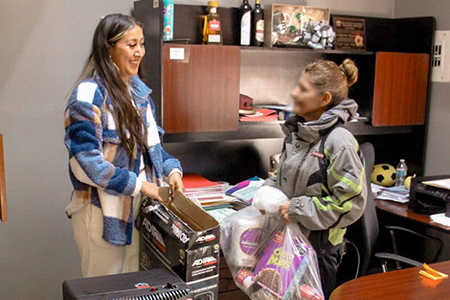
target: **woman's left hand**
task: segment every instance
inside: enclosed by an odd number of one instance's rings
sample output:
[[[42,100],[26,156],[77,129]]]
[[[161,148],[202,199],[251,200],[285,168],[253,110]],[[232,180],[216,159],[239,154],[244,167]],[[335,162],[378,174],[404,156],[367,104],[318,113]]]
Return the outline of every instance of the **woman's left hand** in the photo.
[[[289,214],[289,209],[290,201],[287,201],[286,203],[280,206],[279,211],[282,216],[285,223],[285,224],[289,224],[290,223]]]
[[[171,192],[174,193],[175,193],[176,190],[181,190],[179,191],[184,192],[184,187],[181,175],[180,173],[174,173],[169,176],[168,181],[170,188]]]

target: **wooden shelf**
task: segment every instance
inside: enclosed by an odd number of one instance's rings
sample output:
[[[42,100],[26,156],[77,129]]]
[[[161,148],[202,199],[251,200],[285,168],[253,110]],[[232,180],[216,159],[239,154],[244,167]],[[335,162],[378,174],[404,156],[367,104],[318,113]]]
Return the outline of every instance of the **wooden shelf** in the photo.
[[[309,53],[326,54],[359,55],[374,55],[375,53],[374,51],[358,50],[351,50],[325,49],[321,50],[308,48],[296,47],[288,48],[290,47],[270,47],[262,46],[264,47],[248,46],[244,46],[228,44],[224,44],[223,46],[236,46],[240,47],[242,51],[264,51],[287,52],[298,52]],[[192,43],[187,39],[185,40],[180,40],[178,43],[177,41],[163,42],[164,45],[201,45],[203,44]],[[210,47],[212,45],[202,45],[206,47]]]
[[[376,53],[372,51],[360,50],[344,50],[328,49],[320,50],[308,48],[292,47],[294,48],[282,47],[260,47],[250,46],[228,45],[223,46],[236,46],[240,47],[242,51],[253,51],[288,52],[299,52],[311,54],[326,54],[349,55],[373,55]],[[162,44],[167,45],[202,45],[202,44],[187,43],[183,41],[178,42],[172,41],[174,42],[165,42]],[[206,47],[210,47],[210,45],[204,45]]]
[[[370,123],[364,122],[351,122],[346,124],[346,126],[349,130],[355,136],[362,136],[379,135],[400,134],[404,134],[413,133],[417,131],[420,126],[396,126],[374,127]]]
[[[241,46],[241,50],[246,51],[276,51],[283,52],[281,51],[296,52],[310,53],[325,54],[331,54],[354,55],[374,55],[374,51],[358,50],[339,50],[331,49],[319,50],[308,48],[295,48],[273,47],[263,47],[245,46]]]
[[[209,142],[229,140],[263,139],[276,139],[285,138],[281,128],[282,121],[274,121],[272,122],[240,122],[237,131],[219,132],[186,133],[168,134],[164,136],[164,143],[189,142]],[[363,136],[399,134],[415,133],[421,126],[398,126],[374,127],[366,122],[350,122],[345,126],[356,136]]]

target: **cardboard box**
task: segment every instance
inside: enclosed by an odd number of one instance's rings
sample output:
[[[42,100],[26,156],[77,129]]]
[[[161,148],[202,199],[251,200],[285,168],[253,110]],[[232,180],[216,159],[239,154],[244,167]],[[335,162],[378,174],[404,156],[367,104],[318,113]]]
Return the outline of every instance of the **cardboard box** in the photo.
[[[307,45],[303,43],[303,34],[307,29],[307,27],[310,22],[319,22],[321,21],[329,23],[330,19],[330,9],[326,8],[314,7],[298,5],[273,4],[265,6],[265,47],[303,47]]]
[[[216,220],[181,193],[177,191],[174,197],[170,200],[168,188],[160,188],[160,196],[164,199],[162,203],[148,198],[143,201],[140,212],[140,234],[142,239],[141,248],[141,255],[150,251],[160,260],[186,282],[191,282],[217,275],[219,271],[219,251],[220,229],[219,224]]]
[[[197,300],[214,300],[218,299],[219,274],[209,277],[205,278],[194,281],[186,282],[190,289],[190,291],[188,295],[188,299]],[[140,270],[146,270],[158,268],[171,268],[166,264],[164,263],[162,257],[153,250],[154,248],[144,240],[142,238],[141,241]]]

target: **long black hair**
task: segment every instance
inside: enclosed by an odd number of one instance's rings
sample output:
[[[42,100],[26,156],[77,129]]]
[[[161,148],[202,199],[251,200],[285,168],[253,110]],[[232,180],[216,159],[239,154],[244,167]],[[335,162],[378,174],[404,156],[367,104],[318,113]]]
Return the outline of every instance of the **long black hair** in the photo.
[[[110,54],[111,50],[120,39],[130,30],[137,26],[144,27],[131,17],[121,14],[111,14],[102,18],[95,31],[92,42],[92,49],[81,76],[78,82],[97,74],[104,83],[108,95],[112,103],[112,107],[111,112],[114,118],[119,137],[130,157],[134,156],[137,143],[142,147],[146,147],[146,127],[133,104],[132,101],[127,83],[122,80],[118,69],[112,60]],[[127,130],[129,133],[129,138],[127,135]]]

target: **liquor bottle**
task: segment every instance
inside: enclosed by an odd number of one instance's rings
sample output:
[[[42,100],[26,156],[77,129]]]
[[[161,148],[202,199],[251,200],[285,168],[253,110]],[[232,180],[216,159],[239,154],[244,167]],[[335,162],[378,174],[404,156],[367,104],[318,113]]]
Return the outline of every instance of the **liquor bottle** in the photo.
[[[217,9],[219,5],[219,1],[208,1],[208,15],[204,16],[203,40],[203,44],[212,44],[221,45],[223,44],[222,35],[221,29],[220,18],[217,12]]]
[[[255,2],[255,6],[252,15],[252,46],[256,46],[261,47],[264,45],[264,12],[262,8],[261,7],[260,0],[256,0]]]
[[[252,8],[249,3],[248,0],[243,0],[243,3],[240,8],[240,45],[245,46],[249,46],[251,43],[251,36],[252,12]]]

